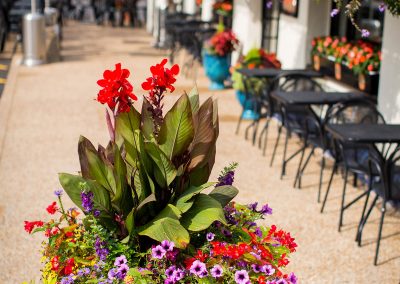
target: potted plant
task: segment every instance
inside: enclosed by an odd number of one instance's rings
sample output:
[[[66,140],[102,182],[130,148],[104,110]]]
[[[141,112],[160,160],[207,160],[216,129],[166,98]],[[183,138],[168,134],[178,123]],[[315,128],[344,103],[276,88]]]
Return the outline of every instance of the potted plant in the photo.
[[[237,63],[232,70],[232,75],[233,87],[236,92],[236,96],[238,100],[244,109],[242,116],[243,119],[248,119],[253,120],[259,118],[259,113],[257,110],[256,102],[252,98],[252,96],[257,96],[261,90],[264,85],[263,80],[255,78],[247,79],[247,85],[249,89],[247,96],[243,80],[243,76],[236,70],[243,68],[247,68],[251,69],[256,68],[275,68],[280,69],[281,65],[280,61],[276,57],[276,53],[269,53],[262,49],[253,48],[244,56],[240,57]]]
[[[144,284],[163,283],[297,283],[297,276],[283,272],[289,261],[288,256],[298,247],[291,235],[275,226],[261,226],[255,222],[273,213],[269,205],[260,206],[256,203],[245,206],[232,201],[239,191],[232,185],[237,164],[232,164],[224,169],[215,183],[208,180],[215,159],[218,125],[217,104],[210,98],[200,105],[196,89],[180,97],[164,116],[163,97],[174,90],[175,77],[179,71],[179,67],[166,68],[164,61],[151,67],[151,76],[141,85],[146,92],[140,113],[135,107],[137,98],[128,80],[129,71],[117,64],[115,70],[106,70],[102,79],[97,82],[102,87],[96,100],[109,106],[106,116],[110,139],[106,147],[100,146],[96,149],[88,139],[81,137],[78,144],[80,174],[59,173],[59,180],[64,190],[54,191],[56,200],[45,209],[51,217],[50,221],[25,221],[24,228],[29,233],[44,232],[42,256],[43,267],[41,271],[43,283],[140,283]],[[65,192],[78,208],[65,208],[61,199]]]
[[[230,75],[229,69],[230,69],[230,58],[231,53],[235,50],[239,42],[234,34],[231,30],[222,30],[224,31],[219,31],[207,42],[203,51],[203,61],[206,74],[211,81],[210,90],[220,90],[225,88],[224,82]]]

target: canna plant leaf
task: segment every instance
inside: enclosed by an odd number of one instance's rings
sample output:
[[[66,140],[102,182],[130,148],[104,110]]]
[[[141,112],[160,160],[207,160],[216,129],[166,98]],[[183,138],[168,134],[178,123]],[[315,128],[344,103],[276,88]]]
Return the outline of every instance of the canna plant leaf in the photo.
[[[190,210],[183,214],[181,219],[181,223],[184,227],[190,231],[201,231],[207,229],[212,223],[216,221],[220,221],[221,223],[226,224],[226,220],[224,214],[223,209],[220,203],[216,200],[210,196],[205,194],[201,193],[195,197],[195,200]]]
[[[185,94],[183,94],[174,105],[170,111],[166,114],[163,122],[161,126],[158,141],[161,149],[167,156],[171,160],[175,157],[180,155],[185,152],[192,141],[194,136],[194,130],[192,114],[190,102],[188,96]]]

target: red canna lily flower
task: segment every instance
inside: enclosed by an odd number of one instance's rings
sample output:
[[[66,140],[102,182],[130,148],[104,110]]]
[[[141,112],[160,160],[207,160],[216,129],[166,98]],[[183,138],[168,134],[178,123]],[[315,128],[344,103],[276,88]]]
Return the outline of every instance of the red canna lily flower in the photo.
[[[176,81],[175,77],[179,72],[179,66],[176,64],[171,67],[171,69],[166,68],[165,65],[168,61],[167,59],[163,59],[161,63],[155,65],[150,67],[150,69],[152,76],[146,79],[146,81],[142,83],[142,87],[145,91],[149,91],[150,97],[152,99],[156,93],[160,96],[168,89],[172,92],[176,89],[172,84]]]
[[[115,65],[115,70],[105,70],[103,74],[103,79],[98,80],[97,84],[102,87],[98,94],[97,100],[103,104],[107,104],[113,112],[118,104],[117,112],[129,112],[132,102],[137,100],[137,97],[133,93],[133,87],[127,79],[129,77],[130,73],[128,69],[121,69],[121,64],[119,63]]]

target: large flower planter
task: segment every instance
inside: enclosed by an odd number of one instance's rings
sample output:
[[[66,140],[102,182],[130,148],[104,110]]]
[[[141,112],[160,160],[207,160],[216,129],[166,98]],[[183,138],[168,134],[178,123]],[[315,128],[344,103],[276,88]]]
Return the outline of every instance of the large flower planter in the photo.
[[[255,102],[253,101],[246,101],[246,97],[245,93],[239,90],[236,90],[236,96],[238,100],[242,106],[244,110],[242,115],[242,119],[249,120],[254,120],[258,119],[260,115],[259,115],[258,111],[255,111]]]
[[[230,56],[219,56],[210,54],[206,51],[203,51],[203,62],[205,70],[206,76],[211,80],[211,84],[209,88],[211,90],[220,90],[225,89],[224,82],[230,75],[229,68],[230,70]]]
[[[318,66],[320,68],[318,71],[327,76],[334,77],[339,81],[372,95],[376,95],[378,93],[379,77],[379,72],[371,72],[367,74],[362,74],[362,76],[356,75],[347,65],[338,63],[335,64],[334,60],[331,58],[327,58],[323,57],[313,56],[313,67],[316,71]]]

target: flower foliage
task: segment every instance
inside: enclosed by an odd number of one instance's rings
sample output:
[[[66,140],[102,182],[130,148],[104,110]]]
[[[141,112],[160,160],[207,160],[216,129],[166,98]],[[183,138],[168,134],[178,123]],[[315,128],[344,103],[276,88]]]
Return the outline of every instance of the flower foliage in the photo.
[[[213,5],[213,10],[218,14],[224,16],[231,16],[233,11],[233,4],[231,0],[218,0],[220,1],[216,1]]]
[[[381,59],[381,52],[378,46],[372,44],[361,40],[354,42],[348,42],[346,38],[332,37],[328,36],[326,37],[320,37],[313,39],[312,44],[313,47],[312,54],[328,58],[333,60],[338,63],[344,64],[349,68],[354,71],[355,74],[365,74],[371,72],[379,72]]]
[[[234,33],[230,30],[225,30],[223,31],[219,31],[215,34],[213,36],[206,45],[206,47],[209,53],[212,54],[219,56],[225,56],[231,53],[236,49],[239,42]]]
[[[173,84],[180,68],[173,66],[169,69],[164,66],[168,61],[164,60],[151,68],[152,75],[142,86],[149,94],[145,96],[141,114],[134,108],[130,100],[121,99],[129,72],[125,71],[117,64],[116,70],[104,73],[108,83],[101,82],[105,89],[113,90],[111,108],[114,112],[114,137],[106,148],[99,146],[97,150],[90,141],[81,136],[78,146],[81,175],[59,174],[60,182],[65,191],[78,208],[64,209],[62,199],[63,191],[58,190],[54,192],[57,199],[46,208],[50,221],[25,221],[24,228],[29,233],[42,232],[46,238],[43,243],[42,258],[42,283],[70,284],[75,283],[143,283],[236,283],[240,284],[257,283],[296,283],[297,279],[294,274],[287,274],[283,271],[289,262],[289,255],[295,251],[297,246],[292,236],[274,225],[267,227],[257,223],[273,212],[267,203],[259,208],[257,203],[244,206],[232,201],[239,192],[233,185],[237,164],[233,163],[224,169],[216,183],[208,181],[215,159],[216,140],[218,136],[218,124],[217,107],[211,98],[201,105],[196,91],[183,95],[159,122],[150,112],[157,106],[151,97],[162,96],[167,90],[174,91]],[[83,212],[82,219],[77,217]],[[209,188],[208,194],[203,192]],[[159,106],[162,110],[161,99]]]
[[[256,48],[252,48],[254,49],[249,50],[245,56],[241,56],[236,64],[232,69],[232,79],[234,83],[233,86],[236,90],[244,91],[244,86],[242,81],[243,79],[241,74],[236,70],[243,68],[253,69],[256,68],[270,68],[281,69],[281,62],[277,58],[275,53],[270,53],[262,49]],[[249,85],[254,86],[255,89],[260,89],[263,85],[263,80],[255,78],[251,78],[249,81]]]
[[[97,84],[102,88],[99,92],[97,98],[98,101],[103,104],[107,104],[110,108],[113,112],[117,106],[117,112],[127,112],[129,111],[133,101],[137,100],[137,96],[133,94],[133,87],[127,79],[129,77],[130,73],[128,69],[122,69],[120,63],[115,65],[115,70],[105,70],[103,74],[103,79],[98,80]]]

